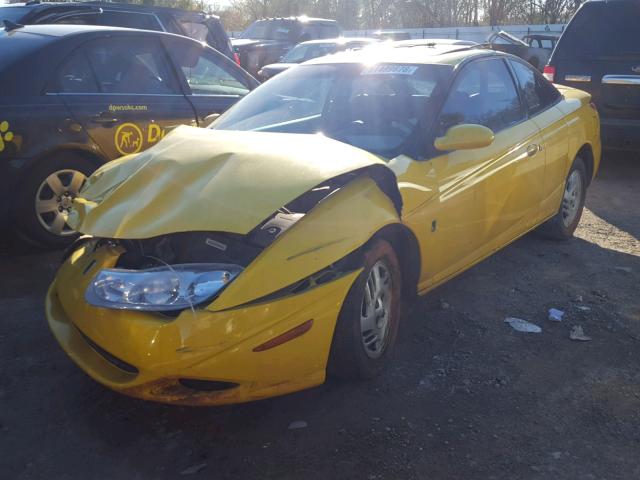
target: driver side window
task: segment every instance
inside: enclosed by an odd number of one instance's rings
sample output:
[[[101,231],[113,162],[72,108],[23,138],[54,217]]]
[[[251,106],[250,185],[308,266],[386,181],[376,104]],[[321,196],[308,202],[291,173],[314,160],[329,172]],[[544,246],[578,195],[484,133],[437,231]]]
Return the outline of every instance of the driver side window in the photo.
[[[75,51],[57,72],[56,84],[52,90],[61,93],[108,94],[180,94],[166,57],[159,44],[153,39],[133,36],[127,39],[117,38],[106,38],[93,41]]]
[[[216,58],[214,51],[198,46],[172,42],[168,45],[189,86],[192,95],[244,96],[250,91],[243,78],[235,74],[224,57]]]
[[[520,101],[517,90],[508,68],[502,60],[477,60],[463,68],[450,92],[441,112],[438,127],[438,135],[444,135],[450,127],[461,124],[479,124],[498,132],[525,119],[525,113]]]

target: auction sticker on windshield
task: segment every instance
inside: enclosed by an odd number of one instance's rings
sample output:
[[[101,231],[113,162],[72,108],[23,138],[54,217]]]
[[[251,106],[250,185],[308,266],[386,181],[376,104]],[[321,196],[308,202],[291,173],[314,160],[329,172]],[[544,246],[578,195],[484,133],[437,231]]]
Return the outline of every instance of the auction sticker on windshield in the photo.
[[[365,68],[360,75],[388,74],[405,75],[413,75],[418,68],[417,66],[403,65],[379,64]]]

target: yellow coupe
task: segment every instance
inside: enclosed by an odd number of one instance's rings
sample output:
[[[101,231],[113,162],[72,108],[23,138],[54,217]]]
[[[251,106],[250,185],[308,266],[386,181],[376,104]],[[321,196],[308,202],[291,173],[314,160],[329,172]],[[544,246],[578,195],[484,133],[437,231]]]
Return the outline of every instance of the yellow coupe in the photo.
[[[424,46],[343,53],[296,66],[250,93],[208,129],[178,127],[150,150],[109,163],[91,176],[76,199],[69,223],[85,235],[69,250],[46,298],[46,314],[55,337],[75,362],[96,381],[127,395],[176,404],[211,405],[249,401],[283,394],[322,384],[328,374],[356,379],[379,373],[394,346],[401,317],[401,302],[433,289],[536,227],[556,239],[570,239],[580,219],[587,190],[600,160],[599,119],[587,93],[553,85],[527,64],[507,54],[456,46]]]

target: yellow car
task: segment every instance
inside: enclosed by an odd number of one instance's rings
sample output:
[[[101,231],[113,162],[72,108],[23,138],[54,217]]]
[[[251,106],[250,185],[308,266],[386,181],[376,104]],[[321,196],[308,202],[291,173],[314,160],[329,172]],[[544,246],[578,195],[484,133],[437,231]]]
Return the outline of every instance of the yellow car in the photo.
[[[72,359],[95,380],[124,394],[162,402],[195,405],[214,405],[262,399],[320,385],[328,373],[349,378],[371,377],[383,368],[394,345],[400,323],[402,302],[433,289],[538,226],[558,240],[571,237],[579,221],[587,188],[598,168],[600,156],[599,121],[588,94],[571,88],[553,86],[525,62],[506,54],[456,46],[423,47],[352,52],[321,58],[288,70],[249,94],[208,129],[179,127],[148,151],[108,163],[91,176],[75,202],[69,223],[85,235],[69,251],[46,297],[46,312],[53,334]]]

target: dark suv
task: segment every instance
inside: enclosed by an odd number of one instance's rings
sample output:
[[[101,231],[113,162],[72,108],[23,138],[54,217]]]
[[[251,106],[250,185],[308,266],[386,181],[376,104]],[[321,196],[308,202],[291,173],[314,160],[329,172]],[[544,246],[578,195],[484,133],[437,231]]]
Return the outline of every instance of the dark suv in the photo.
[[[601,118],[602,143],[605,148],[625,150],[640,150],[640,30],[638,23],[640,19],[640,2],[629,0],[599,0],[587,2],[576,12],[559,41],[544,71],[545,77],[556,83],[572,86],[591,93]]]
[[[95,25],[133,28],[147,30],[163,31],[186,36],[207,44],[232,59],[236,60],[228,37],[218,17],[204,13],[164,7],[151,7],[121,3],[99,2],[43,2],[31,0],[25,4],[11,5],[0,5],[0,25],[4,19],[20,25],[37,24],[72,24]]]
[[[336,21],[317,18],[297,17],[289,18],[274,18],[258,20],[252,24],[236,39],[232,39],[232,44],[240,59],[241,66],[255,76],[261,67],[268,64],[277,63],[283,55],[294,46],[302,42],[311,40],[335,38],[340,36],[342,30]]]

